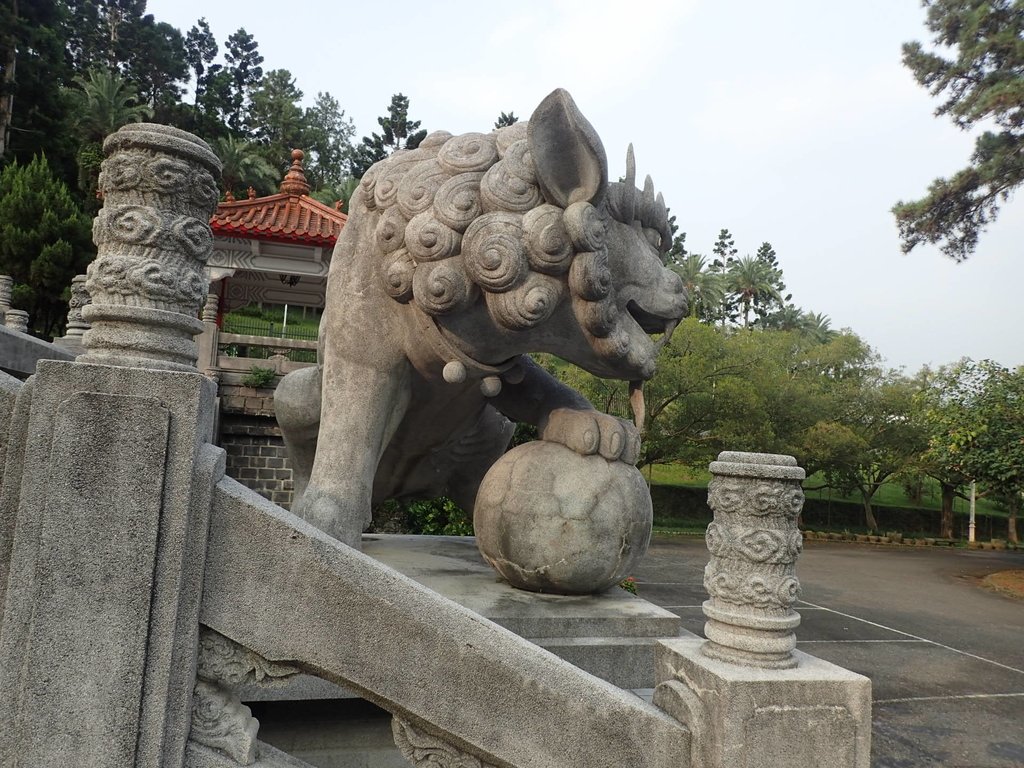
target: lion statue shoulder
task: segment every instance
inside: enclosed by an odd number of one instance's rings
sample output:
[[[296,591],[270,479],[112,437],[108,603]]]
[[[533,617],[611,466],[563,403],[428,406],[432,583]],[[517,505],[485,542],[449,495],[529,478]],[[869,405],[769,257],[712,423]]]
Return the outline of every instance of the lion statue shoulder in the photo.
[[[486,471],[506,450],[516,420],[537,425],[541,440],[559,443],[581,454],[634,464],[640,447],[634,425],[602,413],[533,363],[526,353],[550,352],[599,376],[639,382],[653,375],[657,352],[686,310],[686,294],[678,277],[661,261],[671,242],[666,207],[648,179],[643,191],[636,189],[631,148],[626,182],[609,184],[606,155],[600,139],[567,92],[557,89],[538,106],[529,121],[486,133],[430,133],[416,149],[399,151],[369,169],[351,200],[349,218],[333,253],[321,330],[318,366],[290,373],[279,385],[274,402],[295,475],[296,513],[343,542],[358,547],[374,503],[388,498],[447,495],[469,510]]]

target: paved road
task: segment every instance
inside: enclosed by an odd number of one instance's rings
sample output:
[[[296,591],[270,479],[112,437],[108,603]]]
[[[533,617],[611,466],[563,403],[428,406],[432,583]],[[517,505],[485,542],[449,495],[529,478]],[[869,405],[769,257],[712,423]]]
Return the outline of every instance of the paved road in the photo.
[[[1024,555],[1015,553],[936,549],[912,549],[810,541],[796,568],[804,591],[797,608],[803,618],[797,634],[800,649],[872,678],[874,703],[872,765],[876,768],[1007,768],[1024,766],[1024,602],[989,592],[978,583],[985,574],[1007,569],[1024,569]],[[707,595],[701,583],[708,554],[700,537],[657,537],[636,575],[641,596],[680,615],[686,628],[702,635],[703,617],[700,606]]]

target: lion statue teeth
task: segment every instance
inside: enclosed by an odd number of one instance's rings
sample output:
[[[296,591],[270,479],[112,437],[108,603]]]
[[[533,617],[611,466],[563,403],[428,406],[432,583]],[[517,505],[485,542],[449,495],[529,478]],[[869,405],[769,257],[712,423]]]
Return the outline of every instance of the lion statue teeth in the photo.
[[[295,473],[296,513],[343,542],[358,547],[375,501],[398,497],[447,495],[471,510],[481,479],[509,444],[512,419],[537,425],[541,439],[560,443],[580,453],[634,464],[640,439],[634,425],[596,411],[581,395],[561,384],[526,357],[529,352],[550,352],[604,377],[640,382],[653,376],[656,354],[686,310],[686,294],[678,277],[661,263],[671,241],[665,204],[649,179],[638,191],[631,147],[625,183],[609,183],[606,156],[601,141],[566,91],[550,93],[528,120],[490,133],[430,133],[416,149],[399,151],[367,171],[349,204],[350,216],[332,256],[317,366],[288,374],[278,387],[274,404]],[[658,343],[647,334],[663,334]]]

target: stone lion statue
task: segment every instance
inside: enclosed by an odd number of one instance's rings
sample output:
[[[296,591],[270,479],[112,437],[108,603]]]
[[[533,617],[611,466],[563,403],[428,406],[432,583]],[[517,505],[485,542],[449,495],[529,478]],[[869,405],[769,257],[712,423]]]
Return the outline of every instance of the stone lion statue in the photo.
[[[626,182],[608,183],[607,159],[600,139],[566,91],[556,90],[540,104],[529,120],[489,133],[431,133],[417,149],[399,151],[369,169],[350,202],[350,216],[333,254],[320,333],[319,365],[286,375],[276,391],[275,410],[295,472],[296,514],[347,544],[358,547],[376,501],[399,497],[447,495],[471,510],[482,478],[507,448],[515,420],[537,425],[540,439],[560,443],[581,454],[599,454],[609,460],[636,463],[640,438],[634,424],[597,412],[581,395],[557,381],[525,355],[530,352],[550,352],[599,376],[640,382],[653,376],[657,352],[686,310],[686,294],[679,277],[663,266],[662,256],[671,243],[665,204],[649,180],[639,192],[630,147]]]

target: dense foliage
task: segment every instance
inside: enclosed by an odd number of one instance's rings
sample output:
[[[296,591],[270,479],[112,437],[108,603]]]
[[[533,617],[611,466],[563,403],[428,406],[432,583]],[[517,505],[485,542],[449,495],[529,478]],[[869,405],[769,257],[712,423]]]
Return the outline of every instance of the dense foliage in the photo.
[[[923,199],[899,203],[893,208],[905,253],[922,243],[939,244],[943,253],[958,261],[968,258],[976,248],[980,233],[997,216],[1000,206],[1024,181],[1024,0],[922,0],[927,12],[926,26],[933,36],[931,49],[915,41],[903,46],[903,61],[918,82],[934,96],[944,99],[935,114],[948,116],[960,129],[969,130],[981,125],[994,127],[978,136],[969,166],[948,178],[935,179]]]
[[[0,270],[14,277],[17,301],[30,311],[34,333],[59,334],[64,318],[63,295],[73,276],[91,260],[87,220],[98,210],[97,187],[104,137],[126,123],[150,119],[194,132],[212,145],[224,163],[223,190],[242,198],[251,186],[259,195],[275,192],[295,148],[301,148],[312,196],[328,204],[347,203],[362,170],[399,147],[415,147],[427,132],[408,117],[409,99],[399,93],[393,97],[386,116],[379,119],[381,131],[356,143],[354,126],[336,98],[326,91],[317,94],[312,106],[303,106],[304,93],[290,71],[268,65],[254,36],[241,27],[225,36],[201,18],[185,33],[147,13],[145,0],[3,0],[0,4],[0,169],[20,169],[22,181],[7,178],[6,225],[13,234],[2,245]],[[39,182],[30,205],[23,178],[29,167]],[[84,240],[65,231],[82,215],[86,223]],[[12,224],[10,210],[31,211],[32,219]]]
[[[64,182],[55,177],[45,157],[37,156],[25,166],[13,161],[0,172],[0,273],[14,278],[14,306],[27,311],[44,334],[49,333],[61,323],[67,312],[67,297],[72,276],[83,272],[94,255],[91,239],[91,220],[83,212]]]

